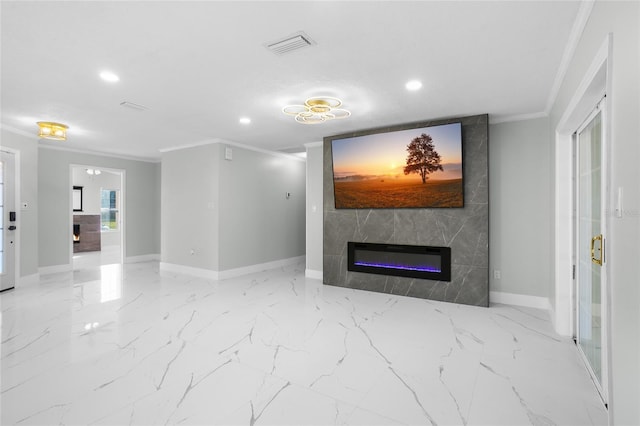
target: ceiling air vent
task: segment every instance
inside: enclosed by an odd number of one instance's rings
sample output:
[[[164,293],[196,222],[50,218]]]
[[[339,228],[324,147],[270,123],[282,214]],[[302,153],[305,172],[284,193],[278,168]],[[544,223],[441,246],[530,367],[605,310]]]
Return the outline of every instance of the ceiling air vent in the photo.
[[[149,108],[145,106],[137,104],[128,101],[124,101],[120,103],[120,106],[139,111],[145,111],[149,110]]]
[[[278,55],[285,54],[302,48],[310,46],[316,43],[308,37],[305,33],[301,32],[288,36],[285,38],[274,41],[265,45],[269,50]]]

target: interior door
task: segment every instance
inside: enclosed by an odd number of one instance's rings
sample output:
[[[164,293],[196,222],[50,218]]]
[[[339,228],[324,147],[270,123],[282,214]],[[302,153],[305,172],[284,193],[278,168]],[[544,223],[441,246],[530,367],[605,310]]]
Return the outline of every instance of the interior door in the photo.
[[[0,237],[1,241],[0,246],[0,291],[8,290],[15,287],[15,245],[17,222],[15,204],[15,154],[0,150]]]
[[[607,378],[606,363],[606,278],[605,270],[606,264],[606,249],[604,203],[604,164],[603,111],[598,107],[578,131],[576,140],[577,152],[577,175],[576,179],[577,209],[577,230],[576,252],[578,264],[576,290],[576,342],[585,359],[591,374],[605,402],[607,401],[605,382]]]

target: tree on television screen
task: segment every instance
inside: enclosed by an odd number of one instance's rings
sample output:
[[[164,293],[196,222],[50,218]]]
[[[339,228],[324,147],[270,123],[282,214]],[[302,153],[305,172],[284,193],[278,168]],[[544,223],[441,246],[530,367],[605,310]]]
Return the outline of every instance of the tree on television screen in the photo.
[[[406,165],[404,168],[404,175],[415,173],[420,175],[423,184],[426,183],[429,174],[438,170],[443,171],[441,163],[441,158],[439,154],[436,150],[431,136],[423,133],[418,137],[414,138],[407,146],[406,150],[408,154],[406,161]]]

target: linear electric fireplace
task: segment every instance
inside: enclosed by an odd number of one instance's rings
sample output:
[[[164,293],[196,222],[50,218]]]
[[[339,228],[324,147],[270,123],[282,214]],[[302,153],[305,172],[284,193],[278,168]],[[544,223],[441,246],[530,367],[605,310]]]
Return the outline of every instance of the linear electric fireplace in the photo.
[[[348,270],[359,272],[434,280],[451,282],[451,249],[447,247],[417,246],[409,245],[386,244],[348,242]]]

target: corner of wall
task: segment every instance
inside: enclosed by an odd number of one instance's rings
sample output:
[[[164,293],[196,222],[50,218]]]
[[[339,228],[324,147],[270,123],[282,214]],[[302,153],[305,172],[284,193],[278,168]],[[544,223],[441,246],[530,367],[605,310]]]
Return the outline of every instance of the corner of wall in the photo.
[[[321,280],[323,280],[323,272],[321,271],[313,270],[309,269],[305,269],[305,277],[312,279]]]

